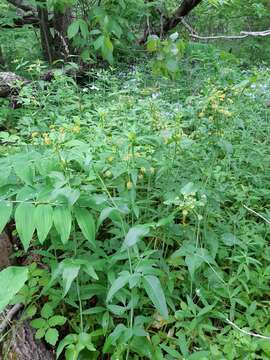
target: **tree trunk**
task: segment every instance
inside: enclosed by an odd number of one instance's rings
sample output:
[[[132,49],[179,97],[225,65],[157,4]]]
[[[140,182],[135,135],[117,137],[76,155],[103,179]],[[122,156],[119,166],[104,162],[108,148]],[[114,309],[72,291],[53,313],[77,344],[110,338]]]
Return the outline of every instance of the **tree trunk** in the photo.
[[[54,59],[53,42],[53,38],[50,31],[50,26],[46,4],[46,1],[43,0],[41,5],[39,6],[38,7],[38,14],[40,29],[41,44],[43,52],[44,59],[50,63],[51,64],[52,63]]]
[[[156,31],[155,30],[155,35],[164,35],[167,33],[180,23],[182,18],[189,14],[198,4],[202,2],[202,0],[183,0],[180,5],[177,9],[170,17],[166,18],[163,24],[162,29],[162,34],[160,33],[160,29]],[[144,44],[146,42],[149,35],[149,31],[146,31],[143,36],[139,41],[140,44]]]
[[[70,24],[71,24],[72,18],[71,8],[68,8],[63,11],[55,10],[54,13],[53,26],[54,24],[54,55],[55,59],[62,59],[66,60],[69,54],[70,45],[69,40],[67,36],[67,31]]]

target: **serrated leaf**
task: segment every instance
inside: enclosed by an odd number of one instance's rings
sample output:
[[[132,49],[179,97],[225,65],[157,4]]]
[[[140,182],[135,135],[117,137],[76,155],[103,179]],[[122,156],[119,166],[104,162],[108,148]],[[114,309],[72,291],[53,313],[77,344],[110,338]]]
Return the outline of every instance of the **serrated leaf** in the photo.
[[[50,318],[53,314],[53,309],[50,303],[45,303],[42,308],[40,313],[43,318],[46,319]]]
[[[35,228],[35,220],[34,222],[35,209],[34,205],[33,205],[29,203],[20,203],[16,209],[15,212],[15,216],[16,228],[23,245],[25,252],[29,248],[30,242],[32,238]]]
[[[52,226],[53,222],[53,210],[52,206],[48,204],[49,205],[38,205],[35,210],[35,224],[37,231],[38,238],[41,244],[44,242]]]
[[[1,201],[0,204],[0,233],[2,233],[2,232],[10,218],[12,211],[12,203],[7,201]]]
[[[62,244],[66,244],[69,238],[71,229],[71,224],[72,220],[70,211],[68,207],[60,206],[58,206],[54,209],[53,214],[53,221],[56,229],[61,238]]]
[[[168,319],[168,311],[165,296],[159,280],[156,276],[148,275],[147,275],[142,278],[144,288],[148,296],[154,305],[156,309],[164,319]]]
[[[8,267],[0,272],[0,311],[1,313],[4,309],[18,292],[19,292],[24,285],[28,278],[28,271],[27,267]]]
[[[53,328],[49,328],[46,333],[45,335],[45,339],[50,345],[55,346],[56,342],[58,341],[59,333],[57,329]]]
[[[31,323],[30,323],[33,328],[38,329],[44,328],[45,330],[48,326],[48,325],[45,319],[41,318],[39,318],[32,320]]]
[[[35,337],[36,339],[40,339],[44,337],[45,335],[46,329],[42,328],[39,328],[36,332]]]
[[[66,317],[60,315],[56,315],[52,317],[51,317],[48,322],[50,327],[60,326],[64,325],[67,319]]]
[[[125,271],[120,274],[120,275],[112,284],[110,289],[108,293],[106,301],[109,302],[110,302],[114,295],[128,283],[130,277],[130,273],[126,271]]]
[[[92,215],[87,209],[83,208],[76,207],[75,210],[75,216],[78,224],[82,232],[85,237],[92,245],[96,246],[95,237],[95,223],[94,219]]]
[[[149,227],[148,227],[145,225],[137,225],[129,229],[124,241],[123,246],[125,249],[133,246],[143,237],[147,235],[149,232]]]

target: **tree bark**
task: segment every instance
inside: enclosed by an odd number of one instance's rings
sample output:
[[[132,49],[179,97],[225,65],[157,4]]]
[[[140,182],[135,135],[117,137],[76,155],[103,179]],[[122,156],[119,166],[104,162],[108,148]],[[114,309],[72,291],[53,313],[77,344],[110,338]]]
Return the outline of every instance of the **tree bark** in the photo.
[[[44,59],[47,61],[51,64],[53,62],[54,58],[53,43],[53,39],[52,35],[50,31],[50,26],[46,4],[46,2],[42,1],[42,3],[38,8],[38,14],[40,30],[41,44],[43,52]]]
[[[55,60],[58,59],[65,59],[65,61],[69,54],[70,44],[69,40],[67,36],[67,32],[68,28],[72,21],[72,17],[71,8],[67,8],[63,11],[55,10],[54,13],[53,23],[54,31],[54,54]]]
[[[203,1],[201,0],[182,0],[181,4],[171,16],[165,19],[162,28],[162,34],[160,33],[160,29],[156,31],[155,30],[155,35],[165,35],[182,21],[180,19],[186,16],[198,5]],[[147,40],[147,39],[150,34],[148,30],[147,30],[139,41],[140,44],[144,44]]]

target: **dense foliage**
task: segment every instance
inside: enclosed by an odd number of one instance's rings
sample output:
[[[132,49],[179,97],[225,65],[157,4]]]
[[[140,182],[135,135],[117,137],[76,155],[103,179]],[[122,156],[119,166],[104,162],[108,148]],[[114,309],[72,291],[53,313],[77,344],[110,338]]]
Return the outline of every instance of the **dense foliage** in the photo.
[[[143,24],[146,17],[153,18],[153,24],[158,23],[152,8],[166,4],[160,2],[104,1],[101,7],[79,1],[75,18],[68,28],[68,37],[82,58],[78,63],[66,62],[65,67],[56,70],[50,83],[40,78],[48,65],[40,59],[41,50],[28,47],[29,39],[37,44],[32,28],[15,29],[6,27],[0,35],[6,66],[36,81],[26,84],[17,83],[16,110],[9,106],[10,99],[0,98],[0,231],[11,230],[17,248],[13,256],[16,265],[0,271],[0,312],[9,304],[24,304],[20,320],[29,320],[36,331],[36,338],[44,340],[57,357],[65,359],[183,359],[198,360],[270,359],[269,293],[270,267],[269,224],[270,220],[269,197],[269,99],[270,83],[267,39],[245,39],[241,49],[234,42],[211,44],[188,41],[186,31],[173,33],[164,40],[150,35],[145,52],[133,40],[139,37],[138,23]],[[239,33],[248,18],[253,30],[264,30],[269,17],[267,1],[228,1],[206,1],[194,11],[194,27],[200,33]],[[112,66],[95,67],[79,78],[66,76],[67,69],[77,70],[82,61],[97,61],[101,55]],[[13,15],[5,3],[1,22],[7,24]],[[165,10],[171,13],[177,4],[169,1]],[[215,19],[207,27],[203,26],[206,16]],[[91,29],[85,21],[84,10],[91,21]],[[2,334],[1,341],[8,341],[8,334]],[[120,50],[115,58],[114,47]],[[48,1],[48,7],[57,5]],[[241,13],[244,19],[237,21]]]

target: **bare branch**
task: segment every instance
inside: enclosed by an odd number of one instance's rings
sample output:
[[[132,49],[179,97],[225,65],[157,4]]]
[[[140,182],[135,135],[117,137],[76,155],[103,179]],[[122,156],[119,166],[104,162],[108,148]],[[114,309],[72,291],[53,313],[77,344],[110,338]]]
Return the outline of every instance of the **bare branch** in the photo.
[[[260,37],[269,36],[270,34],[270,29],[268,30],[258,32],[253,32],[241,31],[239,35],[222,35],[208,36],[204,36],[198,35],[192,27],[191,27],[182,17],[181,22],[189,32],[190,37],[200,40],[210,40],[225,39],[226,40],[243,39],[249,37]]]

